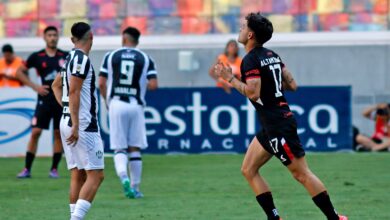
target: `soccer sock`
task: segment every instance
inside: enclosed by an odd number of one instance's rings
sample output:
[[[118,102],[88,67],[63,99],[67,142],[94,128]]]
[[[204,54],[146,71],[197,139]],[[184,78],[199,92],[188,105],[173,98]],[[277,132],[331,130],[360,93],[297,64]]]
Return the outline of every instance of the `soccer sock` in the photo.
[[[74,220],[84,219],[84,218],[91,206],[91,203],[88,201],[82,199],[78,199],[76,203],[74,211],[72,215],[71,214],[71,219]]]
[[[130,153],[130,159],[129,157],[130,163],[129,162],[130,170],[131,187],[137,190],[139,190],[139,186],[141,181],[142,171],[142,163],[141,154],[139,151],[135,151]]]
[[[76,205],[77,204],[69,204],[70,210],[70,211],[71,216],[74,212]]]
[[[262,207],[268,218],[268,220],[279,220],[280,217],[276,208],[274,204],[273,199],[271,192],[266,192],[256,196],[256,199],[260,206]]]
[[[314,202],[321,210],[326,216],[328,219],[329,220],[338,220],[339,218],[337,213],[333,206],[327,191],[325,191],[317,195],[312,198]]]
[[[53,154],[52,163],[51,170],[59,168],[58,167],[58,165],[62,157],[62,153],[55,153]]]
[[[114,159],[115,169],[117,174],[121,181],[122,182],[129,179],[127,170],[128,160],[127,153],[123,151],[117,151],[116,153],[115,151]]]
[[[32,164],[35,158],[35,154],[30,152],[26,152],[25,164],[25,168],[30,171],[32,166]]]

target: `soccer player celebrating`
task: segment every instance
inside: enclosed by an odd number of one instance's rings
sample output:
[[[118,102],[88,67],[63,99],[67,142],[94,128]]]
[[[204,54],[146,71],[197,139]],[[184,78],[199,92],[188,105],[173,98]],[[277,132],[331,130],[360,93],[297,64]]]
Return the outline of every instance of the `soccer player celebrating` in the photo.
[[[51,119],[53,119],[54,137],[54,142],[53,159],[49,177],[54,178],[59,178],[57,168],[62,156],[62,146],[60,137],[59,126],[62,110],[61,106],[57,103],[50,87],[61,67],[68,53],[57,48],[58,41],[59,37],[57,28],[53,26],[49,26],[44,29],[44,39],[46,43],[46,48],[31,54],[28,58],[25,66],[20,67],[17,72],[16,77],[19,80],[25,85],[29,86],[38,93],[38,97],[37,104],[34,116],[32,120],[32,132],[28,144],[25,161],[25,168],[16,176],[19,178],[27,178],[31,177],[31,169],[35,156],[39,139],[43,129],[48,129],[50,124]],[[27,73],[29,68],[35,68],[41,79],[42,86],[32,83],[28,77]]]
[[[141,50],[135,48],[138,44],[140,33],[136,28],[128,27],[122,33],[122,47],[110,53],[107,53],[103,60],[103,63],[100,71],[99,84],[101,93],[105,100],[109,109],[110,131],[110,148],[115,151],[114,161],[116,172],[121,181],[124,191],[126,197],[133,198],[141,198],[143,195],[139,188],[141,180],[142,169],[141,150],[147,147],[147,143],[145,121],[144,115],[145,95],[147,89],[152,90],[157,89],[158,85],[157,78],[157,74],[153,60]],[[131,178],[129,179],[128,170]]]
[[[103,171],[104,167],[104,153],[103,144],[100,135],[97,116],[97,95],[95,85],[95,73],[88,55],[92,47],[93,37],[90,26],[83,22],[74,23],[71,29],[72,37],[71,39],[75,47],[70,53],[65,62],[61,70],[61,75],[58,74],[52,86],[57,101],[63,105],[63,115],[61,118],[60,127],[61,137],[64,149],[67,166],[71,173],[70,194],[70,204],[71,220],[82,220],[90,208],[95,195],[104,177]]]
[[[273,29],[272,23],[266,18],[259,13],[250,13],[245,19],[241,26],[238,41],[244,45],[247,53],[242,62],[241,67],[241,80],[237,79],[232,73],[231,68],[223,63],[219,63],[215,65],[215,72],[226,80],[243,95],[249,98],[256,110],[259,119],[263,129],[255,136],[249,146],[242,165],[242,172],[255,194],[259,204],[263,209],[269,220],[277,219],[281,219],[277,210],[274,204],[272,195],[269,187],[264,178],[259,174],[259,170],[273,155],[279,159],[288,169],[296,180],[300,182],[306,189],[313,199],[314,202],[329,220],[348,219],[344,216],[339,216],[333,207],[329,196],[325,187],[318,177],[313,174],[306,163],[304,150],[301,145],[297,132],[297,124],[284,96],[284,89],[294,91],[297,89],[297,85],[288,69],[284,65],[280,57],[273,51],[263,47],[263,44],[267,42],[272,37]]]

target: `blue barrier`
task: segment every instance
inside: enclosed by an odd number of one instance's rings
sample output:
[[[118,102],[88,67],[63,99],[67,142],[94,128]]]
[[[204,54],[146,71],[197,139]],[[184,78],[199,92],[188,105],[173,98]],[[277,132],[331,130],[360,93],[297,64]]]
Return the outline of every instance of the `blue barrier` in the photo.
[[[255,134],[260,128],[253,107],[242,95],[235,91],[229,95],[217,88],[168,88],[146,93],[147,106],[145,110],[149,147],[143,152],[148,153],[189,153],[232,152],[243,153]],[[352,146],[351,111],[351,88],[347,86],[331,86],[327,87],[302,87],[295,93],[286,92],[287,99],[298,122],[298,131],[302,144],[306,150],[315,152],[328,151],[350,150]],[[109,135],[106,129],[102,129],[102,137],[105,144],[105,149],[109,152]]]

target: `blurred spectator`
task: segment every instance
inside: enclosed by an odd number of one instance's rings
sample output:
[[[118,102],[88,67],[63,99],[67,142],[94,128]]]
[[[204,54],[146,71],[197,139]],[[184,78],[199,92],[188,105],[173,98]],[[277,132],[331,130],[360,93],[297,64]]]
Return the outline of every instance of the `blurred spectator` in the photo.
[[[239,80],[241,76],[240,69],[240,67],[242,59],[239,55],[239,50],[238,43],[234,40],[230,40],[226,45],[224,53],[219,55],[216,61],[209,70],[209,74],[217,83],[216,82],[217,87],[221,87],[227,93],[231,93],[231,87],[230,83],[229,83],[220,77],[216,76],[215,72],[214,71],[214,67],[216,63],[221,62],[228,65],[232,68],[232,72]]]
[[[390,147],[390,138],[389,134],[390,122],[390,104],[385,103],[381,103],[374,106],[369,107],[363,111],[363,116],[371,120],[375,121],[375,130],[371,138],[363,134],[360,134],[358,129],[354,127],[354,148],[358,151],[388,151]]]
[[[22,65],[23,65],[23,59],[19,57],[14,54],[13,47],[9,44],[5,44],[2,48],[2,52],[3,56],[0,60],[0,87],[18,87],[22,86],[22,83],[18,80],[16,78],[16,72],[18,68]]]
[[[40,34],[44,27],[51,25],[62,27],[63,30],[68,30],[67,26],[71,26],[74,22],[81,18],[89,20],[98,31],[97,35],[113,35],[118,32],[121,27],[121,21],[128,19],[135,20],[142,18],[141,28],[143,34],[195,34],[234,33],[238,32],[237,25],[242,15],[255,11],[260,11],[271,16],[273,21],[280,24],[275,32],[318,31],[376,31],[389,30],[388,19],[390,0],[265,0],[137,0],[15,0],[0,1],[0,36],[15,37],[35,36]],[[136,21],[122,25],[139,25]],[[64,34],[70,36],[69,31]],[[173,23],[170,27],[167,23]],[[142,28],[145,24],[149,26]]]

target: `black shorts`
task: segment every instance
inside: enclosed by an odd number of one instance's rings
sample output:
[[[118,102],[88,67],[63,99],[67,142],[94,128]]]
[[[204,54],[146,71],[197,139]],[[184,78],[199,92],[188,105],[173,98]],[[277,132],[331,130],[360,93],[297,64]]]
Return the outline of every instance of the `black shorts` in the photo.
[[[375,137],[372,137],[371,140],[377,144],[379,144],[383,143],[383,140]]]
[[[296,123],[294,119],[285,122],[278,126],[279,129],[274,129],[266,131],[264,129],[256,134],[256,137],[265,150],[271,154],[275,156],[286,166],[290,164],[294,158],[299,158],[304,156],[305,152],[300,141],[299,137],[297,133],[297,127]]]
[[[32,127],[34,127],[44,129],[49,129],[51,119],[53,119],[53,128],[55,129],[59,129],[60,120],[62,115],[62,107],[58,104],[56,100],[50,100],[50,101],[38,99],[35,112],[32,121]]]

